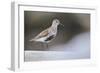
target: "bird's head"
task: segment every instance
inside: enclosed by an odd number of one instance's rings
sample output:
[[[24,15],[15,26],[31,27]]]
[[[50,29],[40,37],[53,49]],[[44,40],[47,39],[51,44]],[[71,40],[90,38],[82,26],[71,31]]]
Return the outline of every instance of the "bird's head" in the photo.
[[[58,19],[54,19],[52,23],[53,26],[63,25],[63,23],[62,25]]]

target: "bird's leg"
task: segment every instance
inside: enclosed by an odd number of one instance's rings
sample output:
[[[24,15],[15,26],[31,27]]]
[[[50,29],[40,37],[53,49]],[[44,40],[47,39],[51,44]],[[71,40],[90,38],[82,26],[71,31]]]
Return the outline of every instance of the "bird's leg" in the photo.
[[[43,50],[47,49],[47,43],[41,43],[42,48]]]
[[[44,48],[44,45],[41,41],[41,47]]]
[[[48,43],[46,43],[46,47],[48,50]]]

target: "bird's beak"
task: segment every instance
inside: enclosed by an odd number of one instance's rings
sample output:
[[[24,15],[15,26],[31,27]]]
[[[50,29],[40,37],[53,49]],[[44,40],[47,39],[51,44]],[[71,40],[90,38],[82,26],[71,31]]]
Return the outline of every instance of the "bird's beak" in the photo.
[[[62,25],[64,28],[64,26],[61,22],[60,25]]]

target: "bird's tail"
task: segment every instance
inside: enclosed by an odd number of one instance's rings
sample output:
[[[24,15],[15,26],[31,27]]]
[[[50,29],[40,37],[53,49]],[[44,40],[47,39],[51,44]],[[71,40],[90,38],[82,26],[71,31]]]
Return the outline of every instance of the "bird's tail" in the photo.
[[[32,40],[28,40],[31,42],[36,41],[36,39],[30,39]]]

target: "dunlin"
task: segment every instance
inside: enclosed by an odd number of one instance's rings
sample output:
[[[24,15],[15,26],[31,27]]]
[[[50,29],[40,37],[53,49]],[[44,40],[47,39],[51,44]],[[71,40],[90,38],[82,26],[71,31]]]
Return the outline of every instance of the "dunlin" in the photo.
[[[64,25],[62,24],[61,24],[59,20],[58,19],[54,19],[52,22],[52,25],[48,28],[44,30],[35,37],[30,40],[31,41],[39,42],[44,43],[48,44],[47,45],[47,47],[49,42],[50,42],[56,37],[57,33],[57,29],[58,25]]]

